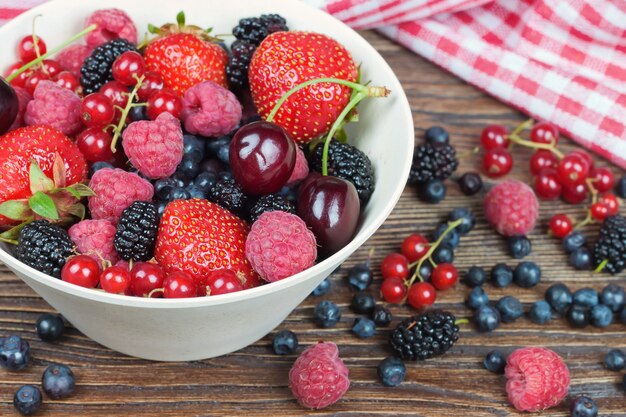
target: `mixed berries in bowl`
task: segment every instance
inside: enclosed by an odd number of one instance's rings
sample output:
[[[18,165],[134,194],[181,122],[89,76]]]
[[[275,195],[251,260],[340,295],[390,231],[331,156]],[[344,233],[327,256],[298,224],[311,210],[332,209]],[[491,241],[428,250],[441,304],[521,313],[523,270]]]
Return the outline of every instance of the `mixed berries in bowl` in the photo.
[[[399,82],[380,55],[355,32],[321,12],[295,1],[278,4],[250,1],[208,8],[199,1],[187,2],[182,13],[166,2],[159,8],[144,0],[132,3],[95,1],[75,8],[66,0],[55,0],[21,16],[0,29],[7,42],[15,39],[16,51],[3,51],[6,83],[2,87],[0,153],[0,259],[84,334],[105,345],[127,354],[155,360],[186,360],[212,357],[244,347],[270,332],[326,277],[382,224],[401,194],[410,166],[413,141],[412,116]],[[61,29],[58,21],[70,22]]]

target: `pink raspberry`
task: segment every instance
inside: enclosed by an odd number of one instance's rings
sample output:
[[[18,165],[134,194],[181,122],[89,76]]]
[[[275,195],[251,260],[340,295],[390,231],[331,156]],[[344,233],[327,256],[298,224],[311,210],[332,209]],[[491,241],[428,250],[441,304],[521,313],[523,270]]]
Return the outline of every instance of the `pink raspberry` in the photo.
[[[33,99],[28,103],[24,117],[25,125],[47,125],[56,129],[69,136],[73,135],[79,132],[83,126],[81,118],[81,99],[73,92],[67,89],[58,86],[54,81],[40,81],[35,90]]]
[[[221,86],[211,81],[204,81],[188,89],[185,93],[183,99],[183,106],[182,117],[186,131],[192,134],[198,134],[206,137],[224,135],[232,131],[238,124],[242,115],[242,107],[234,94]]]
[[[100,264],[103,259],[114,264],[118,261],[118,256],[115,250],[113,241],[116,231],[116,227],[110,222],[106,220],[83,220],[78,223],[73,225],[68,231],[70,237],[75,244],[79,252],[90,256]]]
[[[292,173],[287,182],[288,185],[292,185],[302,180],[308,176],[309,172],[309,168],[307,160],[302,149],[298,146],[296,146],[296,162]]]
[[[123,210],[129,206],[135,201],[151,201],[154,191],[151,183],[134,173],[127,172],[121,169],[104,168],[99,170],[94,174],[89,183],[89,187],[94,191],[96,195],[90,198],[88,203],[91,215],[93,219],[103,219],[107,220],[116,225]]]
[[[88,46],[94,48],[104,43],[117,38],[123,38],[133,44],[137,44],[138,36],[136,26],[130,17],[124,11],[113,8],[111,9],[104,9],[96,11],[87,18],[85,22],[85,27],[96,24],[98,28],[86,35],[85,40]]]
[[[123,132],[123,148],[131,163],[143,174],[152,179],[164,178],[173,174],[183,158],[183,135],[179,120],[169,113],[165,112],[160,114],[154,121],[139,121],[131,123]]]
[[[308,408],[321,409],[337,402],[348,390],[350,383],[347,368],[340,357],[336,344],[329,342],[321,342],[307,348],[296,360],[289,373],[289,383],[293,394],[301,405]]]
[[[505,375],[507,379],[506,389],[510,403],[519,411],[537,412],[558,405],[567,395],[570,382],[570,376],[568,368],[560,356],[549,349],[537,347],[527,347],[515,351],[509,356],[505,370]]]
[[[254,270],[265,280],[271,282],[280,280],[302,271],[310,267],[314,264],[317,255],[316,242],[315,238],[302,219],[295,215],[280,211],[272,211],[261,214],[258,219],[254,222],[246,239],[245,248],[246,257]]]
[[[14,121],[8,130],[10,131],[24,126],[24,118],[26,110],[28,103],[33,99],[30,95],[25,89],[18,87],[14,87],[15,92],[18,100],[18,112]]]
[[[83,44],[75,44],[67,47],[60,52],[59,53],[56,58],[62,69],[70,72],[80,80],[81,75],[80,70],[85,59],[90,55],[94,48]]]
[[[508,180],[495,185],[486,195],[484,201],[484,206],[486,217],[489,222],[499,233],[505,236],[521,235],[525,235],[535,227],[538,215],[539,203],[533,190],[523,182],[515,180]]]

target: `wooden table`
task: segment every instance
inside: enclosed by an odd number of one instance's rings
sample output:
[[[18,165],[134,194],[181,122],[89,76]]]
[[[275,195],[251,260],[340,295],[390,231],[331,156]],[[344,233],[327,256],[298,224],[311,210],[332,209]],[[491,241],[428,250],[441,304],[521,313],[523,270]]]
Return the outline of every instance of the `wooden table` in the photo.
[[[381,229],[344,266],[332,279],[332,291],[328,296],[307,298],[279,328],[296,331],[302,347],[323,340],[337,342],[342,357],[350,370],[351,388],[342,401],[324,410],[309,413],[297,405],[288,388],[288,372],[296,356],[274,356],[270,347],[271,335],[240,351],[215,359],[186,363],[157,363],[131,358],[102,347],[71,328],[59,344],[42,343],[35,334],[34,324],[41,313],[51,311],[50,307],[23,283],[4,268],[0,271],[0,335],[19,334],[31,343],[33,363],[23,372],[0,371],[0,416],[13,416],[12,395],[21,384],[38,383],[47,364],[58,362],[70,365],[76,374],[78,387],[74,396],[64,401],[45,400],[41,415],[72,416],[297,416],[308,414],[326,416],[410,415],[415,416],[496,416],[518,415],[508,404],[504,387],[505,379],[482,369],[482,358],[489,351],[497,347],[507,353],[521,346],[538,345],[552,348],[564,357],[572,373],[571,395],[588,394],[597,400],[602,416],[626,416],[626,394],[619,386],[623,374],[606,371],[600,363],[610,347],[626,348],[626,334],[624,325],[616,324],[604,330],[591,328],[573,329],[561,318],[541,327],[524,318],[488,334],[477,333],[470,324],[463,326],[460,339],[452,350],[444,356],[419,363],[409,363],[406,381],[398,388],[385,388],[379,383],[376,374],[376,365],[390,353],[387,344],[390,329],[379,329],[374,339],[357,339],[349,332],[355,315],[347,308],[352,295],[345,281],[347,268],[365,259],[370,248],[376,248],[373,258],[375,269],[385,254],[398,249],[402,237],[412,232],[430,233],[452,208],[468,206],[478,215],[478,227],[460,244],[455,263],[462,272],[473,264],[489,268],[498,262],[518,263],[507,254],[503,239],[485,224],[479,197],[464,197],[450,181],[448,198],[440,205],[434,206],[418,202],[414,188],[406,189],[399,204]],[[448,128],[459,153],[473,148],[484,125],[495,122],[513,126],[524,120],[523,116],[374,32],[363,32],[364,36],[381,52],[400,78],[411,103],[418,141],[427,127],[438,123]],[[543,271],[543,283],[532,289],[509,288],[501,290],[486,286],[492,301],[506,294],[519,297],[526,307],[543,297],[543,292],[552,283],[562,281],[574,288],[589,286],[600,289],[609,282],[626,284],[625,278],[575,271],[567,266],[566,256],[556,240],[546,235],[544,225],[551,214],[562,211],[580,217],[583,208],[555,203],[544,203],[541,208],[541,222],[532,235],[533,253],[527,258],[539,263]],[[342,306],[342,320],[334,329],[319,329],[312,322],[313,307],[325,297]],[[469,289],[459,284],[455,289],[439,294],[437,305],[462,317],[470,313],[462,304]],[[530,151],[522,150],[516,154],[515,177],[530,180],[526,167]],[[479,168],[479,155],[463,160],[459,172]],[[545,416],[569,416],[567,404],[541,414]],[[408,306],[392,306],[396,319],[414,313]],[[377,293],[381,278],[376,270],[376,280],[370,291]],[[565,150],[574,145],[563,139]],[[590,237],[598,231],[588,228]]]

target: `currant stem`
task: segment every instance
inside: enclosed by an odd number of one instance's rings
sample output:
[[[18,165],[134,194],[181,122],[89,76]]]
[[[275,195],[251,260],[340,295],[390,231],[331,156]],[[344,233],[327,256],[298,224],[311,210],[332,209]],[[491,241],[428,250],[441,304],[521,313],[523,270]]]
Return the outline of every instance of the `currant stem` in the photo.
[[[115,128],[115,132],[111,144],[111,150],[114,154],[116,151],[116,145],[125,123],[131,108],[133,107],[133,100],[135,97],[145,78],[145,75],[138,78],[138,81],[129,95],[127,103],[123,111],[118,124]]]
[[[604,268],[605,268],[609,261],[609,259],[604,259],[598,266],[594,271],[594,273],[598,273],[602,272]]]
[[[460,160],[462,160],[471,156],[479,152],[482,149],[478,146],[457,155],[457,159]]]
[[[554,146],[554,142],[549,144],[532,142],[521,138],[518,134],[512,133],[507,136],[508,139],[515,144],[535,149],[539,149],[551,151],[558,159],[563,159],[565,155],[561,152]]]
[[[469,324],[471,322],[466,318],[461,318],[463,319],[459,319],[455,320],[454,324],[457,325],[465,324]]]
[[[536,122],[531,118],[518,125],[511,133],[512,135],[519,136],[520,133],[525,130],[531,127]]]

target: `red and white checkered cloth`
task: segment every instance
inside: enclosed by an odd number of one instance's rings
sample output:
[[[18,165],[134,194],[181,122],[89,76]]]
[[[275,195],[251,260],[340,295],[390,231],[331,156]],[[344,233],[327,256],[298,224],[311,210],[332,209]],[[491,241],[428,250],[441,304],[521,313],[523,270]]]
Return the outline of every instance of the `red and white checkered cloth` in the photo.
[[[621,0],[454,0],[305,0],[322,8],[357,29],[373,28],[499,99],[537,119],[551,121],[574,140],[626,169],[626,24],[626,1]],[[10,18],[46,0],[0,0],[0,23]]]

